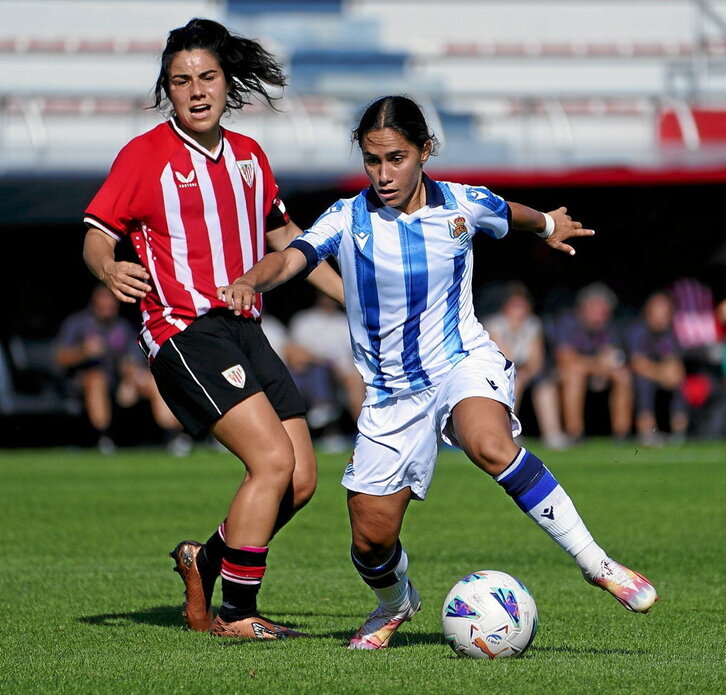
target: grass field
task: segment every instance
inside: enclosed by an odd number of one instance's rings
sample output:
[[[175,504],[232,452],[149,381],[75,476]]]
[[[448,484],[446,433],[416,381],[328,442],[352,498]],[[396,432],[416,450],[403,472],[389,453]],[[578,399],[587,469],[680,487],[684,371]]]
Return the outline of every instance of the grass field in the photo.
[[[273,543],[260,604],[268,615],[312,633],[315,639],[275,643],[236,643],[184,631],[181,618],[182,584],[166,554],[181,538],[205,539],[221,518],[241,473],[232,456],[200,448],[187,459],[172,459],[159,450],[129,450],[104,458],[91,451],[0,450],[2,492],[0,590],[0,691],[11,693],[519,693],[715,693],[724,691],[724,487],[726,480],[726,444],[712,442],[650,451],[602,440],[556,455],[539,452],[576,502],[594,535],[616,558],[644,572],[657,586],[663,598],[647,616],[628,613],[610,596],[585,583],[571,560],[512,504],[500,488],[454,452],[442,453],[428,501],[410,507],[403,536],[411,561],[410,573],[425,600],[420,615],[400,630],[388,652],[348,652],[344,643],[374,602],[348,561],[349,534],[343,491],[338,482],[346,456],[320,455],[320,485],[315,499]],[[519,576],[536,596],[541,630],[524,658],[491,662],[458,659],[440,636],[439,614],[444,596],[459,576],[483,568],[500,569]]]

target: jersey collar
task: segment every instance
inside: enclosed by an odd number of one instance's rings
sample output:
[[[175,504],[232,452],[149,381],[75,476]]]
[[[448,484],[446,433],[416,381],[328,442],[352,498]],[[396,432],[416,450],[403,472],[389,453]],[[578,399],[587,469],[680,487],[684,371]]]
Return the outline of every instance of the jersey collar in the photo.
[[[167,121],[175,135],[184,142],[184,144],[205,156],[216,163],[222,158],[225,144],[225,130],[220,126],[220,146],[215,154],[200,145],[182,130],[177,123],[175,118],[173,117]]]

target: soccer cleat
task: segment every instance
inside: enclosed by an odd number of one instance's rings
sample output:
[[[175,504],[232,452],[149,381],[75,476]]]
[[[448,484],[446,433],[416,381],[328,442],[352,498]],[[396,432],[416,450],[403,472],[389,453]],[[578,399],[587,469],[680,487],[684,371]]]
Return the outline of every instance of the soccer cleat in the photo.
[[[597,573],[591,576],[584,574],[586,581],[610,593],[627,609],[634,612],[646,613],[659,598],[655,588],[646,578],[609,558],[603,560]]]
[[[206,597],[202,580],[197,564],[196,559],[203,546],[195,541],[187,540],[181,542],[169,554],[176,563],[175,572],[179,573],[185,585],[185,596],[186,600],[183,606],[182,613],[188,628],[193,631],[207,632],[212,624],[211,601],[211,594]]]
[[[252,616],[240,620],[227,622],[217,616],[211,626],[210,632],[213,636],[250,640],[273,640],[306,637],[310,637],[308,633],[299,632],[273,622],[260,616]]]
[[[375,611],[369,614],[366,620],[349,642],[348,648],[365,650],[382,649],[387,648],[392,637],[398,628],[405,622],[410,620],[420,610],[421,602],[420,595],[409,581],[409,607],[400,612],[391,612],[379,604]]]

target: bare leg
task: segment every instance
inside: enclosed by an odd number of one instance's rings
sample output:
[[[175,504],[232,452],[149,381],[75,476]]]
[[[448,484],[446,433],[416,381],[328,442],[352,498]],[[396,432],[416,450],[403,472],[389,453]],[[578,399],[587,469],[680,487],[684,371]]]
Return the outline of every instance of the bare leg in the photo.
[[[104,432],[110,427],[112,411],[111,400],[109,392],[110,384],[106,375],[101,369],[88,369],[82,373],[81,379],[85,409],[91,425],[99,432]]]
[[[226,544],[230,547],[252,546],[257,548],[266,546],[272,535],[282,498],[291,483],[295,462],[293,445],[286,431],[266,397],[263,393],[257,393],[241,402],[222,416],[212,427],[212,431],[222,444],[243,461],[247,469],[247,475],[232,501],[226,521]]]
[[[493,477],[502,473],[518,454],[520,449],[512,440],[510,415],[508,410],[501,402],[481,397],[471,397],[463,400],[456,405],[452,412],[453,425],[456,436],[464,451],[473,463]]]
[[[560,405],[556,386],[550,379],[542,381],[533,388],[532,397],[534,408],[541,433],[546,444],[553,444],[564,441],[564,435],[562,430],[560,412]]]
[[[317,464],[312,442],[307,424],[303,417],[286,419],[282,423],[293,446],[294,458],[294,468],[291,484],[283,496],[273,530],[273,535],[283,527],[312,497],[315,491],[317,483]]]
[[[562,388],[562,401],[565,430],[572,439],[579,439],[584,433],[584,411],[587,383],[588,372],[584,364],[579,364],[574,361],[565,368],[560,370],[559,376]]]
[[[612,385],[609,400],[610,413],[613,435],[620,437],[624,437],[630,434],[632,426],[633,402],[633,394],[632,383],[629,371],[625,368],[618,368],[613,371],[610,377]]]
[[[361,561],[371,567],[379,565],[389,557],[398,540],[405,512],[411,499],[411,491],[408,487],[398,492],[385,496],[376,496],[348,491],[348,507],[351,526],[353,549]]]

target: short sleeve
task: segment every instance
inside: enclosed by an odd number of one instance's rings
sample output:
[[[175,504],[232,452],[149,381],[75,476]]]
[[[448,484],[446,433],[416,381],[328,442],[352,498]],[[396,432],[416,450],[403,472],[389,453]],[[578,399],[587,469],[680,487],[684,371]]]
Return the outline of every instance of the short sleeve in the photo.
[[[509,207],[505,200],[485,187],[464,185],[463,189],[475,232],[483,232],[492,238],[499,239],[503,237],[508,233],[510,225],[510,214]]]
[[[142,153],[130,142],[117,156],[105,181],[86,209],[84,219],[85,225],[97,227],[117,240],[125,236],[136,222],[143,221],[146,216],[149,187],[144,185],[143,180],[144,167],[140,165],[145,159]]]
[[[329,256],[338,256],[341,240],[345,229],[350,226],[349,213],[349,207],[343,200],[339,200],[326,210],[310,228],[292,242],[291,246],[299,249],[305,254],[308,261],[307,273],[311,271],[321,262]]]
[[[263,150],[259,148],[256,153],[263,178],[263,199],[265,219],[265,228],[267,232],[273,231],[287,224],[291,220],[285,206],[279,195],[279,189],[274,176],[271,166],[267,157]]]

